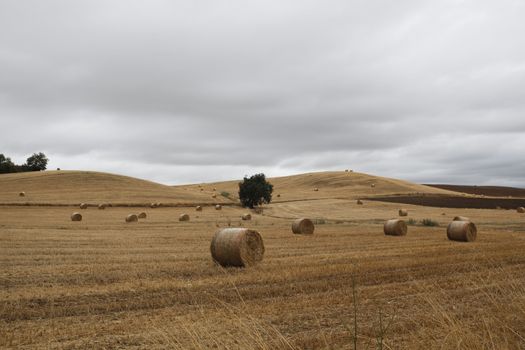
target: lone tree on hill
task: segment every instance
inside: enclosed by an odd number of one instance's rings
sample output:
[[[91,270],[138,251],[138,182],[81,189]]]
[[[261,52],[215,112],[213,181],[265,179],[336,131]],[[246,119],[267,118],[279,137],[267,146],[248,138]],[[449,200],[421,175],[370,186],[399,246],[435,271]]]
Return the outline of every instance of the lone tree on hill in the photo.
[[[263,203],[270,203],[272,198],[273,185],[266,181],[265,175],[262,173],[254,175],[249,178],[244,176],[243,182],[239,182],[239,196],[242,207],[248,207],[253,209],[254,207],[262,204]]]
[[[29,171],[41,171],[46,170],[47,166],[48,160],[44,153],[40,152],[41,153],[35,153],[27,159],[25,166],[26,166]]]

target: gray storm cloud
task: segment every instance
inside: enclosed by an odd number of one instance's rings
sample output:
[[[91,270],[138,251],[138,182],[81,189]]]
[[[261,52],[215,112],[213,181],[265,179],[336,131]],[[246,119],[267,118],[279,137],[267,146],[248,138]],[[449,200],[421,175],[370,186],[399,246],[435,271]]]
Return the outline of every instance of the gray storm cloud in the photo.
[[[126,174],[172,184],[237,178],[260,170],[271,175],[347,168],[416,181],[525,186],[523,150],[525,146],[525,23],[525,4],[518,1],[301,1],[227,2],[207,1],[17,1],[0,2],[0,130],[0,152],[22,162],[31,152],[44,151],[51,159],[51,167],[99,170]]]

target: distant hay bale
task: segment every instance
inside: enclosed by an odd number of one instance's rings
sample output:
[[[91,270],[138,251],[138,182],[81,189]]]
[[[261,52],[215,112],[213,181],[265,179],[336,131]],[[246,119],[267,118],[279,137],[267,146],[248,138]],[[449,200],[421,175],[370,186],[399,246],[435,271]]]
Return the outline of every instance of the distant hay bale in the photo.
[[[403,236],[407,234],[407,226],[405,222],[405,221],[398,219],[390,219],[392,220],[387,220],[384,225],[384,234],[386,235],[399,236]]]
[[[222,266],[226,266],[243,267],[252,266],[262,261],[265,249],[261,235],[256,231],[243,228],[226,228],[216,231],[212,239],[210,247],[212,257],[214,261]]]
[[[20,192],[19,195],[21,197],[25,197],[25,192]]]
[[[150,208],[157,208],[157,203],[151,203],[150,206]]]
[[[138,214],[138,218],[140,219],[144,219],[147,218],[147,214],[144,212],[142,212]]]
[[[349,172],[349,170],[347,169],[345,169],[345,172]]]
[[[216,211],[217,210],[221,210],[222,208],[222,206],[218,204],[216,205],[215,206]]]
[[[197,207],[196,205],[196,209],[195,207],[196,211],[202,211],[202,206],[198,205]]]
[[[280,196],[281,198],[281,194],[277,194],[278,199]]]
[[[408,211],[405,209],[399,209],[398,214],[399,212],[399,216],[408,216]]]
[[[518,213],[525,213],[525,208],[523,207],[518,207],[517,210]]]
[[[126,216],[125,221],[125,222],[129,223],[134,222],[138,222],[138,216],[135,214],[130,214]]]
[[[295,234],[313,234],[314,232],[315,227],[313,223],[310,219],[304,218],[300,218],[293,221],[292,226],[292,232]]]
[[[59,171],[62,169],[60,168],[55,169],[58,171]]]
[[[477,236],[477,229],[474,223],[467,221],[452,221],[447,228],[447,236],[449,240],[457,241],[470,242],[475,241]]]
[[[76,212],[75,212],[71,214],[71,221],[82,221],[82,215],[80,213]]]
[[[184,213],[185,214],[181,214],[179,217],[179,221],[188,221],[190,220],[190,216],[188,214]]]
[[[376,187],[376,185],[377,184],[373,183],[371,185],[372,188]]]
[[[200,191],[204,191],[204,188],[200,188]]]
[[[359,205],[363,205],[363,202],[362,201],[358,199],[356,203]]]
[[[157,202],[156,205],[157,209],[158,208],[163,206],[163,203],[161,202]]]
[[[244,213],[241,217],[242,220],[246,221],[251,220],[252,217],[251,214],[247,213],[245,215]]]
[[[79,207],[81,208],[79,209],[87,209],[88,207],[87,203],[81,203]]]
[[[463,216],[455,216],[453,219],[453,221],[470,221],[470,218]]]
[[[314,188],[314,192],[315,190],[316,192],[320,190],[318,188]]]
[[[214,194],[213,193],[212,198],[216,198],[217,196],[218,195]]]
[[[216,188],[211,189],[214,191],[216,191]]]
[[[105,209],[107,205],[104,203],[102,203],[98,205],[98,209],[101,210]]]

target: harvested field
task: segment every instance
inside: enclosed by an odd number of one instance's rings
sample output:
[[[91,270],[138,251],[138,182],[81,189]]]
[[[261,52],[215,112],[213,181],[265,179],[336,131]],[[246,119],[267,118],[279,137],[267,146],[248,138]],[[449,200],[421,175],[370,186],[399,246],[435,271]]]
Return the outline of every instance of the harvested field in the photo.
[[[458,343],[469,349],[491,348],[516,350],[525,346],[525,216],[503,210],[438,208],[406,205],[411,220],[431,218],[439,223],[439,227],[409,226],[409,234],[401,237],[384,236],[383,223],[398,215],[399,204],[371,201],[359,207],[354,200],[327,198],[278,203],[265,206],[263,214],[253,214],[250,222],[241,220],[244,209],[225,205],[221,211],[203,210],[189,224],[178,222],[178,216],[195,208],[159,207],[137,224],[127,225],[123,219],[130,211],[126,208],[114,207],[108,210],[85,210],[82,222],[70,222],[70,207],[2,206],[0,228],[0,348],[65,349],[172,349],[226,348],[235,349],[353,349],[354,312],[357,316],[357,342],[360,349],[376,349],[380,320],[389,326],[383,336],[384,349],[457,348]],[[209,243],[218,228],[245,227],[259,231],[264,241],[264,259],[255,266],[247,268],[223,268],[212,262]],[[446,233],[447,224],[457,215],[464,215],[475,221],[479,232],[476,241],[467,243],[448,241]],[[316,222],[315,235],[293,235],[290,228],[293,218],[310,217]]]
[[[455,208],[496,209],[516,209],[517,207],[525,205],[525,198],[489,198],[467,197],[436,195],[415,196],[411,195],[402,195],[398,196],[381,196],[365,198],[369,200],[407,204],[411,204],[423,206]]]

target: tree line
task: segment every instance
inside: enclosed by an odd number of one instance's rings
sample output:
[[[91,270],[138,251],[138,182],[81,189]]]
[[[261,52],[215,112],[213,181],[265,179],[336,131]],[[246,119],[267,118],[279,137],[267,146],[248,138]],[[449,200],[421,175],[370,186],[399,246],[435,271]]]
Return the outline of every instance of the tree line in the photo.
[[[20,172],[41,171],[46,170],[48,161],[48,159],[44,153],[40,152],[41,153],[35,153],[28,158],[27,159],[25,164],[19,165],[13,163],[10,158],[0,153],[0,173],[15,173]]]

